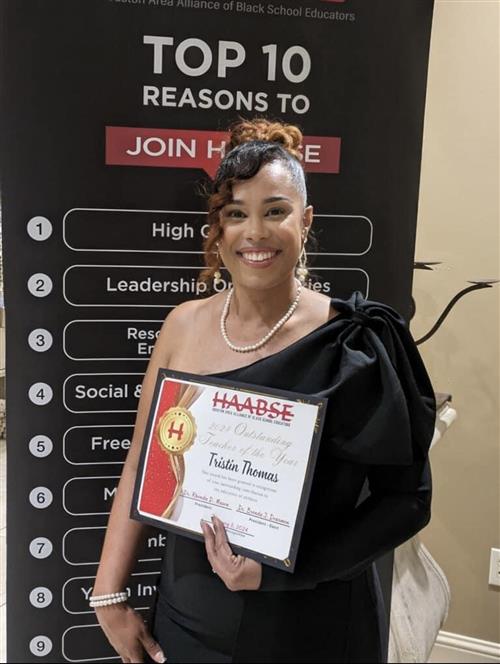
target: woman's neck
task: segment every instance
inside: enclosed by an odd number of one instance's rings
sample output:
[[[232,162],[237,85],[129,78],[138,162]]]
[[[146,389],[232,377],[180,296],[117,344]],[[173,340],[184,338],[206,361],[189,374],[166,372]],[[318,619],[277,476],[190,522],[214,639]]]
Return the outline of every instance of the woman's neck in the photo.
[[[235,319],[242,325],[253,327],[270,327],[284,315],[297,294],[297,280],[293,277],[267,289],[257,288],[249,288],[235,284],[230,306],[229,318]]]

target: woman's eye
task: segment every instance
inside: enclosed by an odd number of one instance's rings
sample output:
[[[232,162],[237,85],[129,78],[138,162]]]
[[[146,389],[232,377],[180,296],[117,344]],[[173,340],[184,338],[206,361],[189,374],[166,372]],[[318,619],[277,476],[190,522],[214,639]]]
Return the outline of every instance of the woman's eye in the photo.
[[[235,210],[230,210],[226,212],[225,216],[231,218],[242,218],[245,216],[244,214],[241,210],[237,210],[233,209]]]
[[[276,208],[272,208],[267,211],[267,214],[271,216],[279,216],[285,214],[285,210],[284,209],[279,207],[274,207]]]

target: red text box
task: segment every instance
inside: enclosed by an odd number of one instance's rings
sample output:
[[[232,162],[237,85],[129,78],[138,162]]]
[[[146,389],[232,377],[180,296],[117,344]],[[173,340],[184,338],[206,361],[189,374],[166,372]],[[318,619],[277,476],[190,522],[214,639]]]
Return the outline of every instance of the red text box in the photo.
[[[224,152],[228,136],[227,132],[196,130],[185,130],[161,128],[145,128],[108,126],[106,130],[106,150],[105,161],[107,165],[203,169],[210,177],[214,176]],[[302,150],[304,167],[307,172],[339,173],[340,163],[341,139],[337,137],[325,136],[306,136],[303,140]]]

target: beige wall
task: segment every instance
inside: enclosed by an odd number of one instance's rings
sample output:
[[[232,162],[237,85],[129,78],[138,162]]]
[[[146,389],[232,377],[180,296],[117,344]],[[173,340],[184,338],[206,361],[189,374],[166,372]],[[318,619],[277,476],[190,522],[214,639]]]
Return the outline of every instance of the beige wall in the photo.
[[[433,272],[416,271],[413,291],[418,309],[411,330],[416,338],[427,332],[452,296],[465,287],[467,279],[499,277],[499,2],[495,0],[436,0],[430,63],[416,253],[417,260],[442,260],[444,264]],[[500,589],[488,585],[490,547],[500,548],[499,507],[499,319],[500,285],[470,294],[458,303],[435,336],[420,347],[436,390],[451,393],[459,418],[432,452],[434,489],[433,514],[430,525],[423,531],[422,539],[447,575],[452,590],[452,606],[444,630],[500,643]]]

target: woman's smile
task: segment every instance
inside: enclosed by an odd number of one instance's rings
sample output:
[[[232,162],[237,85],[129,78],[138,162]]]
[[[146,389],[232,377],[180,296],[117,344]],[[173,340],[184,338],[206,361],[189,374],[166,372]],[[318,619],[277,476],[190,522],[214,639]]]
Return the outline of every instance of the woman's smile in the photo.
[[[258,249],[252,248],[248,248],[236,252],[242,262],[246,265],[256,268],[265,268],[273,264],[281,252],[281,250],[262,248]]]

